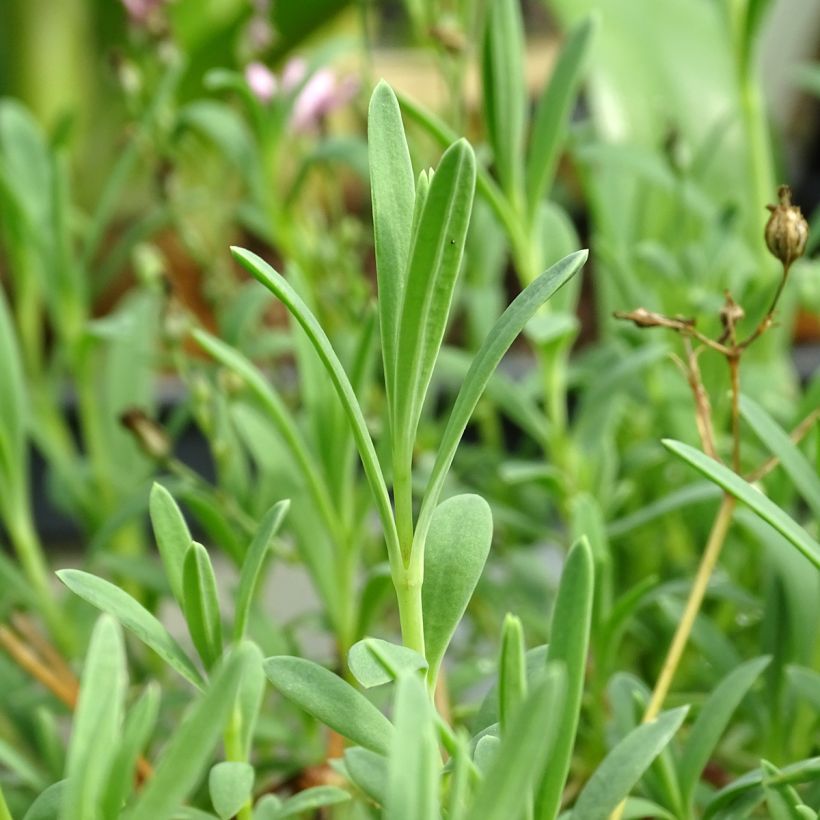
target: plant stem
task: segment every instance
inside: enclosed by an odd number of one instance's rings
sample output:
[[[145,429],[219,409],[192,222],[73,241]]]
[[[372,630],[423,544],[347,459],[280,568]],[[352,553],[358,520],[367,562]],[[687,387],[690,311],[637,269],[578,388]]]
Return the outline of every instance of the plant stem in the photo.
[[[224,733],[223,740],[226,760],[232,762],[247,762],[245,753],[242,747],[241,738],[241,714],[237,704],[235,704],[231,717]],[[252,805],[250,797],[236,814],[237,820],[252,820]]]
[[[709,581],[723,546],[736,502],[733,496],[725,495],[714,521],[687,603],[671,644],[658,679],[643,717],[644,724],[653,720],[659,713],[668,693],[701,606]]]
[[[403,644],[425,656],[422,603],[421,592],[422,587],[420,573],[411,565],[400,577],[394,579],[394,583],[398,602]]]

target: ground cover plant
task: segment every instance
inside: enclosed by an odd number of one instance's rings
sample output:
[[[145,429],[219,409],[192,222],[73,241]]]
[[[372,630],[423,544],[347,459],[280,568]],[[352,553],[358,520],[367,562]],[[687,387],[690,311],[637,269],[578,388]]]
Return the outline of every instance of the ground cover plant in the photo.
[[[221,14],[178,3],[123,3],[128,32],[114,62],[133,136],[90,206],[81,159],[70,156],[71,122],[49,131],[17,99],[0,99],[0,234],[7,285],[0,297],[0,555],[0,818],[522,818],[812,818],[820,813],[818,378],[799,385],[788,362],[789,328],[796,301],[810,305],[816,236],[787,185],[778,186],[754,58],[767,3],[673,5],[674,35],[649,2],[547,4],[566,30],[548,78],[528,76],[522,7],[514,0],[457,6],[407,1],[408,36],[429,55],[451,96],[440,112],[365,72],[362,81],[328,67],[345,37],[299,51],[333,4],[225,6]],[[657,41],[704,61],[691,75],[662,80],[637,69],[658,59],[654,46],[629,61],[634,14],[655,28]],[[52,502],[72,521],[80,553],[47,555],[30,479],[44,469]],[[627,90],[663,83],[680,106],[635,112]],[[715,92],[709,106],[688,107],[703,68]],[[365,52],[378,17],[364,4],[358,18]],[[279,605],[297,582],[307,604],[294,616]],[[459,91],[475,68],[480,103],[470,110]],[[597,337],[578,348],[584,313],[598,316]],[[194,430],[208,451],[205,461],[185,450]],[[607,132],[618,119],[630,125],[617,141]]]

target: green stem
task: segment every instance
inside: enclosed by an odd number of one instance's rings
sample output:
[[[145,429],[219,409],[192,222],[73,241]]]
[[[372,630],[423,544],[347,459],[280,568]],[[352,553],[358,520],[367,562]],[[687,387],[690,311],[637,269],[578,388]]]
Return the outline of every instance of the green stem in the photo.
[[[247,757],[241,741],[241,714],[237,704],[235,704],[230,720],[224,732],[223,739],[226,760],[232,762],[247,762]],[[250,798],[235,815],[238,820],[252,820],[252,803]]]
[[[421,588],[422,590],[421,575],[412,566],[394,579],[394,584],[398,602],[403,644],[424,656],[425,652]]]
[[[6,802],[3,791],[0,785],[0,820],[13,820],[13,818]]]
[[[71,633],[57,606],[55,597],[49,583],[50,572],[41,543],[27,512],[17,516],[17,520],[9,522],[9,535],[25,575],[33,589],[43,616],[53,637],[62,650],[69,651],[73,643]]]

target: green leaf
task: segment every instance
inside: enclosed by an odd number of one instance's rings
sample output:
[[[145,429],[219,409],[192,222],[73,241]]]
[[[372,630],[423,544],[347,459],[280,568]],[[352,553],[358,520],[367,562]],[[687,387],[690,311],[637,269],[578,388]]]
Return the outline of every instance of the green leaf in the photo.
[[[127,674],[124,644],[119,624],[110,616],[102,614],[97,621],[92,634],[80,684],[79,697],[74,718],[66,765],[67,786],[61,813],[62,820],[82,820],[98,815],[100,802],[112,762],[112,752],[119,742],[127,680]]]
[[[367,478],[376,501],[383,528],[391,561],[399,560],[400,552],[391,503],[378,458],[362,411],[350,382],[327,336],[316,318],[286,280],[259,257],[251,252],[240,248],[232,248],[232,252],[237,261],[280,300],[303,328],[327,371],[348,417]]]
[[[820,478],[814,468],[786,433],[769,415],[760,405],[747,396],[741,396],[740,408],[743,419],[747,422],[761,442],[778,458],[782,467],[791,480],[795,488],[810,508],[816,520],[820,520]]]
[[[509,731],[511,721],[527,694],[524,635],[520,618],[507,613],[502,629],[502,636],[498,678],[498,712],[502,735]]]
[[[261,650],[256,643],[249,641],[243,641],[250,659],[246,666],[238,692],[235,717],[239,723],[239,746],[240,752],[246,759],[250,759],[254,734],[262,702],[264,698],[266,681],[262,665],[264,658]]]
[[[204,684],[203,678],[191,661],[161,623],[138,602],[123,590],[103,579],[80,570],[66,569],[56,573],[62,582],[73,592],[97,608],[112,615],[162,658],[171,667],[197,688],[202,688]]]
[[[547,661],[562,663],[566,672],[566,692],[562,711],[557,720],[557,734],[548,765],[543,772],[537,795],[536,816],[542,818],[553,818],[558,814],[575,744],[584,686],[594,598],[594,564],[592,550],[586,537],[582,537],[570,550],[562,573],[551,624]]]
[[[282,805],[282,801],[276,794],[267,794],[256,803],[253,809],[253,820],[277,820],[278,812]]]
[[[806,699],[814,710],[820,714],[820,672],[804,667],[798,666],[789,666],[787,670],[787,674],[791,684],[796,694]]]
[[[353,783],[362,791],[380,805],[384,805],[386,801],[388,774],[388,762],[385,757],[362,747],[356,747],[345,750],[344,756],[344,765]]]
[[[351,796],[349,792],[337,787],[326,785],[306,789],[288,798],[272,817],[276,820],[281,820],[310,811],[314,812],[321,808],[349,801]]]
[[[211,356],[239,376],[267,413],[289,450],[304,477],[320,515],[332,533],[340,532],[340,525],[332,504],[330,493],[316,462],[291,414],[278,394],[267,382],[259,371],[248,359],[233,348],[210,334],[197,329],[192,332],[195,339]],[[268,267],[253,254],[248,254],[262,266]],[[235,250],[235,254],[239,259],[239,251]],[[242,262],[247,267],[251,263]]]
[[[816,567],[820,568],[820,545],[805,530],[758,490],[726,467],[691,446],[665,438],[662,443],[671,451],[690,464],[724,490],[749,506],[749,508],[781,534],[808,558]]]
[[[47,787],[33,802],[24,816],[22,820],[58,820],[66,791],[68,787],[68,780],[61,780]]]
[[[527,196],[527,208],[530,220],[533,221],[541,200],[552,180],[559,157],[560,150],[593,37],[597,28],[597,17],[589,16],[573,28],[562,48],[538,103],[533,122],[526,168]]]
[[[348,654],[348,667],[361,686],[368,688],[381,685],[397,679],[404,674],[410,674],[428,668],[427,661],[417,652],[407,647],[375,638],[365,638],[352,646]]]
[[[261,571],[272,541],[279,529],[290,506],[290,500],[282,500],[273,505],[263,517],[245,556],[241,571],[236,597],[235,617],[233,634],[235,643],[241,640],[244,636],[251,605]]]
[[[150,682],[136,703],[129,708],[122,734],[122,738],[111,766],[111,773],[105,786],[102,802],[102,816],[108,820],[116,820],[120,815],[122,808],[133,788],[135,780],[135,768],[138,757],[145,747],[156,725],[160,703],[160,687],[154,682]]]
[[[214,765],[209,772],[208,783],[211,802],[217,815],[223,820],[228,820],[236,815],[239,811],[251,798],[254,780],[254,768],[246,762],[230,761],[224,761]]]
[[[505,820],[520,816],[528,802],[538,777],[550,754],[556,734],[558,717],[564,705],[565,677],[562,667],[551,665],[544,676],[535,686],[522,704],[494,756],[492,765],[474,796],[472,808],[469,814],[470,820]]]
[[[181,606],[183,602],[182,577],[185,555],[193,540],[186,522],[175,500],[168,490],[158,483],[154,483],[150,492],[149,511],[156,542],[169,584],[174,597]]]
[[[582,267],[588,256],[587,251],[579,251],[557,262],[524,289],[508,307],[492,328],[476,355],[464,380],[441,438],[420,511],[414,537],[420,545],[424,543],[448,471],[464,431],[480,398],[502,358],[526,324],[546,301]]]
[[[407,270],[407,278],[398,329],[395,372],[385,374],[392,381],[394,401],[395,437],[405,451],[411,451],[419,417],[445,331],[456,280],[461,265],[475,189],[475,159],[472,149],[466,141],[459,140],[445,152],[431,181],[415,233]]]
[[[525,49],[519,0],[491,0],[486,19],[482,55],[482,85],[485,113],[485,120],[498,177],[509,199],[516,201],[520,195],[523,181],[523,140],[527,103],[523,61]]]
[[[183,610],[192,640],[206,668],[210,669],[222,654],[222,630],[215,576],[206,547],[194,541],[186,553],[183,569]]]
[[[728,725],[733,713],[765,667],[770,663],[770,657],[762,657],[744,663],[725,677],[713,691],[700,712],[690,731],[683,749],[678,769],[680,787],[684,806],[691,806],[696,785],[720,738]]]
[[[26,392],[21,357],[13,325],[4,294],[0,294],[0,360],[3,364],[0,368],[0,475],[4,488],[0,508],[7,521],[13,516],[19,515],[19,507],[23,502],[28,472],[25,445]]]
[[[381,754],[388,754],[393,733],[393,726],[371,702],[344,680],[323,667],[309,660],[290,656],[277,656],[264,660],[265,674],[277,690],[289,700],[318,719],[327,726],[356,743]]]
[[[132,809],[123,816],[128,820],[154,820],[172,815],[200,780],[229,718],[234,704],[241,678],[248,663],[253,660],[244,644],[231,652],[215,672],[206,691],[201,695],[180,725],[176,728],[168,745],[161,757],[152,776],[141,791]]]
[[[432,714],[432,705],[422,679],[418,675],[410,673],[401,677],[398,682],[395,701],[395,729],[388,763],[388,786],[385,815],[392,820],[433,820],[440,816],[438,799],[441,759],[435,736]]]
[[[680,727],[688,710],[688,706],[661,713],[653,722],[640,725],[634,729],[615,746],[596,770],[581,792],[572,811],[572,820],[606,820],[610,814],[629,793],[654,760],[666,746]]]
[[[487,559],[492,539],[492,514],[486,501],[478,495],[466,494],[448,499],[436,508],[430,526],[424,553],[424,581],[422,587],[422,600],[425,652],[429,666],[428,679],[434,682],[446,650],[471,598]]]
[[[410,252],[412,223],[414,210],[415,190],[413,171],[398,104],[394,91],[382,80],[376,87],[371,98],[368,115],[368,147],[378,287],[379,321],[389,406],[392,401],[396,340],[404,292],[406,267]]]

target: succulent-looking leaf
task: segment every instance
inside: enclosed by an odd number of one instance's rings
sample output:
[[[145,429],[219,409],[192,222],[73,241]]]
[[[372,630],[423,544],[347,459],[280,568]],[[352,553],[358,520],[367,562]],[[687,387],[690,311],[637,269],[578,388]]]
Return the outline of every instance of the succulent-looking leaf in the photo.
[[[498,710],[500,726],[503,734],[509,729],[510,722],[526,696],[527,688],[524,635],[520,619],[508,613],[505,618],[502,630],[502,639],[499,665],[498,690],[499,706]]]
[[[394,434],[397,450],[405,459],[411,451],[422,407],[445,331],[456,281],[461,265],[474,197],[476,168],[474,152],[466,141],[460,139],[444,153],[427,191],[422,212],[415,233],[408,263],[407,276],[397,336],[395,371],[393,375],[394,417]]]
[[[202,676],[191,661],[161,623],[146,609],[125,591],[103,579],[80,570],[68,569],[56,572],[62,582],[73,592],[97,608],[112,615],[149,647],[155,651],[163,660],[197,688],[205,686]]]
[[[223,820],[228,820],[238,813],[251,797],[254,780],[254,768],[246,762],[230,761],[224,761],[214,765],[210,770],[208,781],[210,798],[217,815]]]
[[[379,318],[388,397],[392,401],[392,383],[395,365],[395,346],[405,282],[405,272],[410,250],[415,196],[414,176],[398,103],[392,89],[382,80],[376,87],[371,98],[368,115],[368,147],[378,288]]]
[[[341,678],[323,667],[309,660],[290,656],[276,656],[265,660],[264,667],[267,677],[278,691],[292,702],[312,715],[332,729],[356,743],[381,754],[388,754],[393,733],[393,726],[381,712],[362,694]]]
[[[186,554],[183,569],[183,610],[192,640],[206,668],[210,669],[222,654],[222,630],[215,576],[206,548],[197,542],[193,542]]]
[[[492,516],[488,503],[478,495],[466,494],[450,498],[437,507],[431,522],[424,555],[424,582],[422,588],[425,650],[429,668],[428,677],[432,682],[436,679],[440,664],[456,628],[464,613],[485,565],[492,538]]]
[[[353,747],[345,751],[344,758],[344,765],[353,783],[367,795],[380,805],[384,805],[386,801],[388,774],[388,761],[386,757],[361,747]]]
[[[97,815],[112,761],[112,750],[116,748],[121,728],[127,682],[125,651],[120,625],[110,616],[102,615],[98,619],[93,631],[83,671],[67,757],[66,770],[67,787],[63,800],[61,815],[62,820],[80,820]]]
[[[154,534],[167,579],[174,597],[181,606],[183,601],[182,582],[183,566],[185,555],[192,542],[192,537],[186,522],[176,502],[167,489],[155,482],[150,492],[149,511]]]
[[[306,789],[288,798],[273,816],[276,820],[280,820],[297,815],[301,815],[310,811],[314,812],[318,809],[349,801],[351,797],[350,793],[340,788],[328,785],[323,785]]]
[[[432,705],[422,679],[416,673],[402,675],[397,684],[395,703],[395,728],[388,765],[388,786],[385,816],[393,820],[429,820],[440,816],[438,800],[441,759],[435,737],[432,713]]]
[[[350,671],[361,685],[366,688],[381,685],[397,679],[403,674],[408,674],[428,669],[427,661],[418,653],[407,647],[375,638],[365,638],[352,646],[348,654],[348,666]]]

